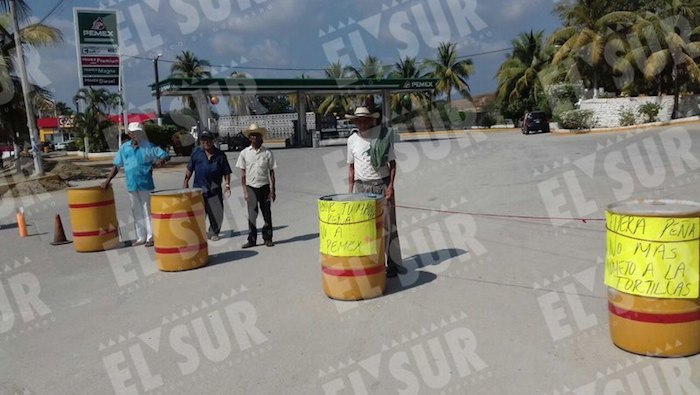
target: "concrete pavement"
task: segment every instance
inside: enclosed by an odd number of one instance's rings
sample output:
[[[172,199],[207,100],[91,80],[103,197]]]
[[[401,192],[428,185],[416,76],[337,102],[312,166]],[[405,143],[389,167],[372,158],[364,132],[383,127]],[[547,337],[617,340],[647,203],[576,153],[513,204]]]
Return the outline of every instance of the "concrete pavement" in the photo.
[[[700,200],[700,127],[685,125],[633,132],[583,135],[562,139],[550,134],[522,135],[518,131],[494,133],[468,132],[448,139],[401,142],[396,147],[399,169],[396,188],[402,250],[407,273],[388,281],[386,296],[362,302],[339,302],[328,299],[322,292],[316,199],[325,194],[345,192],[345,147],[274,150],[278,163],[278,201],[272,206],[276,246],[240,250],[246,236],[246,213],[237,176],[232,198],[228,200],[224,230],[231,233],[210,245],[210,264],[200,270],[166,274],[156,271],[153,251],[142,246],[97,253],[74,253],[72,244],[52,248],[53,217],[58,213],[69,224],[65,191],[1,201],[0,210],[1,287],[0,298],[0,393],[65,394],[141,393],[332,394],[446,393],[519,394],[602,393],[615,390],[631,393],[699,393],[700,356],[672,359],[640,357],[618,349],[609,341],[606,290],[603,281],[605,250],[604,207],[611,203],[641,196]],[[123,179],[115,179],[114,184],[122,235],[133,237]],[[158,189],[181,187],[182,168],[164,168],[155,171]],[[25,206],[31,237],[19,239],[13,226],[15,207]],[[488,217],[483,214],[529,216],[533,218]],[[233,166],[238,153],[227,154]]]

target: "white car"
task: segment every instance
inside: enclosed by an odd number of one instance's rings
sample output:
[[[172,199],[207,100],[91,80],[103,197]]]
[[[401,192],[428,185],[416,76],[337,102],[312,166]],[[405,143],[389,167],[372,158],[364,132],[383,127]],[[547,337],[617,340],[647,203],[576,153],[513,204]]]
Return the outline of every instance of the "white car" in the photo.
[[[66,145],[71,143],[74,141],[66,141],[62,142],[58,142],[54,143],[54,149],[57,150],[64,150],[66,149]]]

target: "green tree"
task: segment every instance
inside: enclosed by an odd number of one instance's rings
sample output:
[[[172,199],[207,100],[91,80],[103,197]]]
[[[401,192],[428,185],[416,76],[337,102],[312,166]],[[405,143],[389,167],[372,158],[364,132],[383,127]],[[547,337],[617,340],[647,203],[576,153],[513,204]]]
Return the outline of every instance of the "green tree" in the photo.
[[[391,106],[392,112],[396,114],[399,121],[406,120],[411,130],[415,129],[413,121],[413,116],[414,109],[427,109],[429,105],[431,93],[427,92],[413,92],[405,94],[395,94],[391,96]],[[423,65],[418,62],[416,58],[407,56],[394,64],[393,70],[389,73],[388,77],[400,79],[414,79],[425,78],[429,75],[423,71]]]
[[[324,98],[316,95],[305,95],[305,105],[306,111],[316,112]],[[289,103],[293,109],[297,109],[296,108],[298,100],[296,93],[288,96]],[[296,78],[300,79],[309,79],[310,77],[303,73]]]
[[[559,2],[555,7],[555,12],[559,14],[564,23],[563,27],[552,34],[548,42],[558,48],[551,61],[555,66],[568,61],[569,73],[567,77],[571,80],[576,77],[575,72],[579,72],[582,76],[587,77],[591,87],[594,91],[594,97],[597,97],[600,84],[601,75],[612,75],[612,65],[608,65],[605,56],[607,47],[609,52],[623,49],[610,46],[620,45],[619,37],[624,37],[625,30],[631,26],[636,18],[636,13],[629,11],[617,11],[625,8],[618,2],[612,2],[605,0],[578,0],[573,3]]]
[[[211,77],[211,72],[207,69],[210,67],[210,63],[206,60],[200,59],[191,52],[183,50],[182,53],[176,56],[176,62],[173,63],[171,67],[171,77],[178,78],[185,78],[193,80],[197,80]],[[183,104],[193,110],[196,110],[196,106],[194,98],[191,95],[183,96]]]
[[[352,100],[346,96],[336,94],[334,95],[327,95],[319,105],[318,108],[318,112],[325,115],[330,115],[334,114],[339,115],[343,115],[352,109]],[[339,61],[332,63],[324,70],[325,78],[337,80],[347,78],[347,67],[343,67]]]
[[[424,61],[425,66],[431,69],[431,76],[438,80],[435,91],[436,94],[445,94],[447,99],[447,106],[451,105],[452,91],[457,90],[464,98],[471,98],[470,89],[467,80],[474,72],[474,66],[471,59],[460,59],[456,50],[456,43],[448,42],[441,42],[438,47],[438,55],[436,59],[428,59]]]
[[[251,113],[250,108],[247,102],[250,99],[246,96],[238,95],[229,96],[227,102],[229,110],[232,114],[241,115],[248,115]],[[251,79],[252,77],[246,73],[240,72],[233,72],[230,76],[231,79]]]
[[[386,67],[382,63],[380,59],[375,56],[370,55],[364,60],[360,61],[359,67],[347,66],[345,69],[346,74],[358,79],[380,79],[384,77],[386,73]]]
[[[632,28],[635,46],[628,48],[624,61],[615,66],[618,72],[631,71],[636,65],[635,74],[644,77],[641,81],[635,79],[634,86],[644,92],[651,93],[655,92],[659,95],[672,92],[674,98],[672,118],[678,118],[679,98],[683,86],[693,87],[700,83],[700,70],[695,60],[700,54],[700,28],[693,28],[700,15],[700,0],[661,0],[656,1],[651,11],[641,11]]]
[[[544,96],[544,91],[541,74],[548,65],[549,56],[544,44],[543,31],[533,32],[521,33],[512,41],[513,51],[506,61],[500,67],[496,76],[499,83],[496,94],[496,98],[498,105],[502,110],[503,115],[510,119],[516,120],[527,111],[539,106],[540,99]]]
[[[8,13],[10,0],[0,0],[0,9],[7,11],[0,15],[0,94],[2,101],[0,116],[0,127],[3,140],[11,139],[19,143],[25,140],[28,133],[23,96],[19,80],[14,73],[15,69],[14,63],[16,55],[15,33],[12,28],[12,22],[10,14]],[[62,40],[62,36],[60,30],[45,24],[30,22],[31,10],[26,1],[15,1],[19,24],[19,35],[21,44],[26,47],[37,47],[54,45]],[[52,98],[48,91],[32,85],[30,95],[32,103],[41,102],[40,98],[47,99]]]
[[[91,87],[89,88],[81,88],[73,98],[74,102],[83,102],[83,111],[76,116],[76,125],[77,137],[82,138],[88,136],[90,152],[102,152],[108,150],[108,145],[104,133],[105,129],[112,124],[107,118],[108,113],[120,105],[121,99],[119,95],[103,88],[95,89]]]

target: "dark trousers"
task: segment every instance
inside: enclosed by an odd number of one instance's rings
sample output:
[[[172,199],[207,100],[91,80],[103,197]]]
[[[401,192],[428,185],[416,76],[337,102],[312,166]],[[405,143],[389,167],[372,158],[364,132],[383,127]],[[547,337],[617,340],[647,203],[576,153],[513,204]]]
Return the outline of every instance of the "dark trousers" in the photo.
[[[214,192],[208,197],[204,198],[205,210],[210,224],[208,232],[210,236],[218,235],[220,232],[223,220],[223,216],[224,212],[223,207],[223,197],[222,192],[219,188],[218,192]]]
[[[387,267],[395,267],[402,263],[401,249],[399,240],[398,229],[396,219],[396,211],[395,196],[392,196],[392,199],[386,201],[386,207],[384,224],[385,240],[388,238],[388,242],[385,243],[386,247]],[[390,179],[388,177],[382,180],[373,180],[369,181],[355,180],[354,189],[354,193],[367,193],[384,194],[389,183]]]
[[[262,212],[264,220],[264,225],[262,229],[262,236],[264,241],[271,241],[273,236],[271,213],[271,203],[269,198],[270,190],[269,185],[265,185],[259,188],[254,188],[250,186],[246,186],[248,196],[247,201],[249,230],[248,241],[252,243],[256,243],[257,237],[257,227],[256,225],[258,213],[258,207]]]

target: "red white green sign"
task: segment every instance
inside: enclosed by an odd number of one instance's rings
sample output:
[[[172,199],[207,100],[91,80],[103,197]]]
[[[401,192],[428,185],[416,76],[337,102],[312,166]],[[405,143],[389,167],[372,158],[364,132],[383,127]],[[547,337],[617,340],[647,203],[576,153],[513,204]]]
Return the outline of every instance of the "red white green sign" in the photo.
[[[76,40],[79,70],[79,79],[81,86],[119,86],[119,69],[120,65],[118,27],[116,10],[92,9],[76,9],[73,10],[76,29]]]

